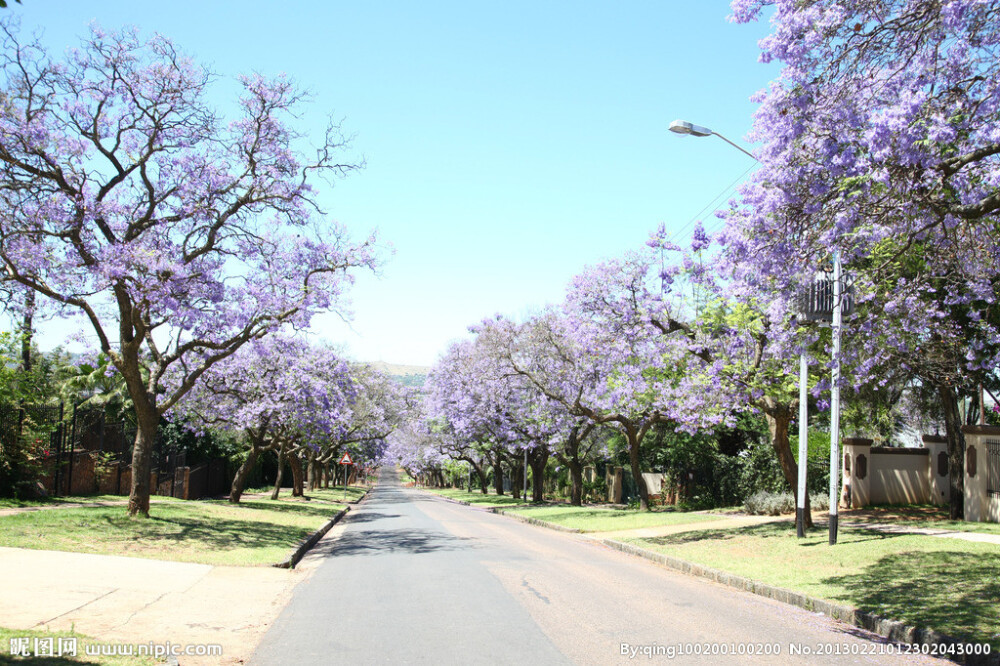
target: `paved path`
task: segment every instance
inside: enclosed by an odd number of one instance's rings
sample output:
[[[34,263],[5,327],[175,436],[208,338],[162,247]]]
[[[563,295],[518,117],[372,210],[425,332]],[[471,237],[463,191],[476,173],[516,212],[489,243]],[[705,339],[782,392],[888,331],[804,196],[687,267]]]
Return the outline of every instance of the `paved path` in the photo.
[[[604,532],[588,533],[591,537],[599,539],[650,538],[665,536],[682,532],[710,529],[736,529],[768,523],[794,523],[794,517],[784,516],[774,516],[734,515],[706,521]],[[840,523],[841,528],[860,528],[895,534],[915,534],[985,543],[1000,544],[1000,534],[961,531],[939,528],[925,528],[909,526],[904,523],[884,523],[850,520],[846,520]],[[826,529],[827,512],[813,512],[814,521],[817,527]]]
[[[293,571],[268,567],[228,567],[102,555],[8,548],[0,548],[0,626],[15,630],[26,629],[67,631],[74,628],[78,633],[111,642],[135,646],[149,643],[183,645],[221,645],[222,658],[182,658],[181,666],[241,664],[288,601],[296,584],[308,578],[310,567],[300,567]]]
[[[856,650],[878,650],[877,638],[826,617],[667,570],[607,548],[583,536],[543,530],[477,508],[461,506],[427,494],[398,487],[393,472],[386,470],[382,484],[325,539],[315,557],[326,556],[306,583],[296,588],[293,598],[261,642],[250,663],[257,666],[345,663],[590,664],[667,661],[667,651],[688,645],[715,650],[739,650],[747,645],[777,647],[781,656],[760,657],[678,656],[673,663],[845,663],[845,657],[790,656],[791,644],[819,647],[837,645]],[[659,650],[665,655],[652,659],[622,654],[628,648]],[[848,663],[887,663],[892,656],[849,656]]]

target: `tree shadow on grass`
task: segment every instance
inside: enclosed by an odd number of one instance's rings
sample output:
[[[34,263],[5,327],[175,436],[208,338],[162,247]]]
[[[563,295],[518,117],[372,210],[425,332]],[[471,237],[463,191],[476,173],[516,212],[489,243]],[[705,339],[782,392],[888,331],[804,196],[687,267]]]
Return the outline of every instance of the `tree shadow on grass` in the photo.
[[[161,518],[151,517],[150,524],[161,529],[145,530],[135,536],[145,543],[195,547],[206,550],[229,551],[239,549],[292,548],[316,529],[311,527],[293,526],[263,521],[235,520],[231,519],[211,521],[179,517]],[[110,530],[118,526],[109,516],[108,521]]]
[[[839,534],[839,539],[855,543],[870,541],[876,542],[908,536],[907,532],[892,532],[861,528],[856,528],[849,526],[845,530],[842,525]],[[829,540],[801,541],[800,546],[808,548],[817,547],[829,547]],[[828,527],[822,523],[818,523],[810,532],[813,535],[828,535]]]
[[[822,582],[844,589],[844,593],[832,597],[878,615],[921,627],[930,628],[957,638],[992,643],[994,649],[1000,649],[1000,551],[973,553],[957,551],[937,551],[933,552],[903,552],[885,556],[859,574],[831,577]]]
[[[787,539],[790,535],[794,537],[795,531],[795,525],[788,526],[783,524],[765,523],[765,524],[734,528],[690,530],[656,537],[644,537],[643,541],[665,546],[695,543],[706,541],[723,541],[740,537],[771,538],[778,538]]]
[[[293,513],[305,516],[325,517],[330,518],[339,511],[328,504],[314,504],[302,502],[277,501],[267,500],[242,501],[238,504],[230,504],[226,502],[215,502],[215,506],[224,506],[236,509],[274,511],[284,513]]]
[[[708,541],[722,541],[745,537],[764,539],[783,539],[795,538],[796,530],[794,523],[766,523],[757,525],[734,528],[706,529],[682,531],[672,534],[655,537],[644,537],[643,541],[663,546],[690,544]],[[900,533],[888,533],[864,529],[850,529],[850,542],[869,541],[880,541],[907,535]],[[828,541],[812,539],[799,541],[798,545],[804,547],[828,546]],[[809,530],[808,535],[814,537],[827,532],[825,525],[818,523],[815,527]],[[847,535],[846,531],[841,534]]]

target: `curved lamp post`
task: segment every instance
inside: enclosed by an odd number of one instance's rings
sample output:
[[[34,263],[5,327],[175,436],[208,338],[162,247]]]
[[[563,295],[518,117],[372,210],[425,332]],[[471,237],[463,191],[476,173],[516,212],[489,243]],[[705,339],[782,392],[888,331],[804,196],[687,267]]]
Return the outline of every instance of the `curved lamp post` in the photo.
[[[755,160],[758,160],[753,154],[730,140],[724,136],[705,127],[699,126],[683,120],[675,120],[670,123],[668,130],[678,134],[695,136],[699,137],[712,136],[716,136]]]
[[[833,357],[834,363],[831,392],[831,448],[830,457],[831,469],[830,490],[829,541],[830,545],[836,544],[838,531],[839,475],[840,359],[840,338],[842,319],[843,309],[841,265],[839,252],[834,252],[833,280],[827,281],[825,290],[814,285],[805,299],[803,314],[807,320],[831,321],[833,329]],[[804,349],[800,356],[799,407],[799,437],[796,521],[798,537],[805,537],[805,501],[807,490],[808,432],[808,397],[807,393],[808,359]],[[759,162],[753,154],[724,136],[708,128],[682,120],[675,120],[668,125],[671,132],[699,137],[715,136]],[[845,294],[848,308],[852,305],[849,293]]]

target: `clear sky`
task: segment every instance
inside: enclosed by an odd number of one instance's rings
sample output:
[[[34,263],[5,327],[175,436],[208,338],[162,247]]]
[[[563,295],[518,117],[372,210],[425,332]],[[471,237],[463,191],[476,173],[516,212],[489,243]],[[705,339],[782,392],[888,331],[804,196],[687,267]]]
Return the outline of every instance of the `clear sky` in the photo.
[[[380,277],[362,276],[352,291],[354,318],[350,328],[331,315],[316,319],[315,334],[343,346],[355,360],[428,365],[472,324],[497,312],[515,316],[561,299],[568,281],[586,266],[640,247],[660,221],[684,239],[699,213],[710,231],[719,225],[710,214],[754,164],[752,160],[716,138],[680,137],[665,129],[679,117],[706,126],[739,142],[749,129],[755,106],[748,99],[778,73],[776,66],[757,63],[757,43],[769,26],[728,23],[728,2],[663,0],[610,2],[558,1],[288,2],[201,0],[25,0],[5,11],[21,16],[23,30],[43,30],[43,40],[56,54],[77,43],[92,19],[109,29],[131,24],[166,36],[222,78],[217,89],[219,106],[236,97],[235,77],[240,73],[289,74],[312,93],[311,114],[301,120],[306,131],[320,131],[328,113],[344,120],[344,128],[355,136],[352,149],[368,163],[322,196],[327,211],[361,237],[373,228],[396,249]],[[51,321],[41,325],[43,349],[59,344],[72,326]]]

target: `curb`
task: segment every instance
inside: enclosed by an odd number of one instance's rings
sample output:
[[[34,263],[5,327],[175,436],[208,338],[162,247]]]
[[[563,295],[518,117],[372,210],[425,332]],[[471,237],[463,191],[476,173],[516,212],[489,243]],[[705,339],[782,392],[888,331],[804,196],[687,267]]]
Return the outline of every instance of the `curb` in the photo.
[[[611,539],[593,540],[621,552],[646,559],[686,574],[703,578],[731,587],[802,608],[809,611],[822,613],[832,618],[869,631],[895,642],[943,649],[936,653],[929,654],[965,664],[991,666],[1000,665],[1000,654],[978,655],[960,655],[948,651],[953,646],[957,650],[959,646],[986,642],[981,640],[964,640],[945,635],[930,629],[913,626],[852,607],[810,597],[804,594],[676,558]]]
[[[474,506],[469,502],[465,501],[451,498],[428,491],[420,491],[446,501],[467,506]]]
[[[271,566],[278,568],[294,569],[295,566],[310,549],[338,522],[350,511],[351,506],[347,506],[334,516],[323,526],[300,543],[294,552],[285,560]],[[365,492],[357,501],[351,504],[356,505],[364,500],[370,492],[372,488],[368,488]]]
[[[300,543],[294,552],[285,560],[272,566],[278,568],[294,569],[295,566],[310,549],[344,516],[350,511],[350,507],[346,507],[340,511],[323,526]]]

